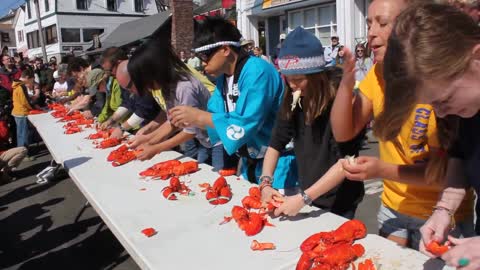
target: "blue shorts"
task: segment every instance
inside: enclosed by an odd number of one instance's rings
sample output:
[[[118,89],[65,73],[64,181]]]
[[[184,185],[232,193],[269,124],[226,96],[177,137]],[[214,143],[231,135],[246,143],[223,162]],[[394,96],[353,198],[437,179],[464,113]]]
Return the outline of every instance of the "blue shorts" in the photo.
[[[390,236],[391,235],[402,238],[407,239],[408,247],[418,250],[421,239],[420,228],[427,221],[402,214],[392,209],[387,207],[382,204],[380,207],[379,212],[377,217],[379,225],[379,230],[381,234]],[[451,235],[457,237],[470,237],[475,236],[475,232],[473,222],[473,217],[469,218],[456,224],[456,228],[451,233]]]

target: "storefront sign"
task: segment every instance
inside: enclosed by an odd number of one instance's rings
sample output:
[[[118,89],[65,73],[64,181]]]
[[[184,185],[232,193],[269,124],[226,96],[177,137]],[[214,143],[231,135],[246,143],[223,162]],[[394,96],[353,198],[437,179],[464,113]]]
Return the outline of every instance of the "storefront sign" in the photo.
[[[294,2],[298,2],[301,0],[263,0],[263,3],[262,8],[265,9],[269,8],[283,5],[288,4]]]

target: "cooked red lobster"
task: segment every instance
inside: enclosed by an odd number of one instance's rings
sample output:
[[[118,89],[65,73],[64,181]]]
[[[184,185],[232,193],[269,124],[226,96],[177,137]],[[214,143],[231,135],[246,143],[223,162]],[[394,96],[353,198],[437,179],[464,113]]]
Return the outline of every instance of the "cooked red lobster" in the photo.
[[[358,265],[358,270],[376,270],[376,268],[374,264],[371,259],[367,259],[363,262],[360,262]]]
[[[82,129],[80,127],[76,126],[71,126],[73,127],[68,127],[64,133],[67,134],[72,134],[77,133],[82,131]]]
[[[29,111],[29,115],[33,115],[46,113],[46,111],[33,109]]]
[[[120,166],[125,164],[136,159],[138,154],[142,151],[140,150],[130,150],[125,144],[114,150],[108,155],[107,160],[107,161],[111,162],[114,167]]]
[[[430,243],[426,245],[426,250],[436,256],[441,256],[446,252],[449,250],[450,246],[446,244],[443,245],[435,241],[431,241]]]
[[[266,217],[266,213],[262,213],[250,212],[246,209],[240,206],[233,206],[231,211],[232,217],[225,217],[223,222],[221,224],[228,223],[231,219],[235,220],[239,228],[244,231],[247,236],[252,236],[257,234],[263,230],[264,226],[275,226],[268,222]]]
[[[96,148],[99,148],[104,149],[116,146],[122,143],[122,139],[114,138],[107,138],[109,139],[104,139],[104,140],[97,144]]]
[[[220,176],[214,183],[212,187],[208,183],[200,184],[200,186],[205,189],[201,191],[206,193],[206,198],[210,204],[216,205],[225,204],[229,202],[232,196],[232,193],[230,187],[223,176]]]
[[[300,248],[303,253],[298,262],[296,269],[299,270],[318,269],[325,270],[347,269],[352,262],[357,258],[363,255],[365,251],[363,247],[359,244],[353,245],[354,241],[365,237],[367,232],[366,227],[360,220],[349,220],[333,231],[317,233],[309,237],[301,244]]]
[[[173,176],[181,176],[192,173],[198,171],[198,163],[195,161],[189,161],[183,163],[177,160],[171,160],[159,163],[158,163],[151,167],[141,172],[140,171],[140,176],[145,177],[150,177],[153,179],[160,179],[165,180]]]
[[[185,182],[180,182],[179,178],[173,176],[170,180],[170,184],[162,190],[162,193],[165,198],[169,200],[176,200],[178,199],[176,195],[176,194],[187,195],[189,194],[191,190],[183,183]]]
[[[111,130],[103,131],[104,130],[100,130],[95,133],[89,135],[86,139],[94,140],[97,139],[105,139],[109,138],[111,134]]]

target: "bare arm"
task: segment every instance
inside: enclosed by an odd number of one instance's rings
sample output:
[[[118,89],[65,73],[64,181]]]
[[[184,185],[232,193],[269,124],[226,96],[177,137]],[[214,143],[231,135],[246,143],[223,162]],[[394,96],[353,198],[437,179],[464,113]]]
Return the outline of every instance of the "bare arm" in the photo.
[[[343,171],[341,162],[340,160],[332,166],[322,177],[315,182],[312,186],[305,190],[305,192],[310,198],[314,200],[326,193],[341,183],[342,183],[345,177],[344,171]]]
[[[163,111],[159,113],[155,119],[145,126],[138,131],[137,134],[141,134],[146,135],[151,133],[162,125],[166,120],[166,115]]]
[[[447,186],[444,191],[443,191],[439,200],[437,203],[437,206],[441,206],[451,210],[453,213],[457,210],[463,200],[466,193],[466,189],[468,186],[467,179],[464,172],[462,164],[462,160],[455,158],[450,158],[448,163],[447,176]]]
[[[171,133],[175,131],[175,128],[167,121],[154,131],[147,135],[148,136],[149,136],[148,144],[153,145],[159,144],[160,143],[166,139]]]
[[[345,51],[345,59],[347,59],[344,65],[343,72],[343,76],[332,108],[330,117],[333,135],[338,142],[344,142],[353,139],[365,126],[371,118],[373,111],[373,106],[370,100],[360,93],[354,100],[353,95],[353,91],[355,83],[355,58],[347,48]]]
[[[177,134],[171,138],[164,141],[155,145],[155,148],[157,152],[158,153],[169,150],[185,142],[194,138],[196,134],[190,134],[183,131],[182,131]]]
[[[273,177],[275,169],[277,165],[278,160],[280,156],[280,152],[275,149],[271,147],[268,147],[264,159],[262,171],[262,176],[268,176]]]

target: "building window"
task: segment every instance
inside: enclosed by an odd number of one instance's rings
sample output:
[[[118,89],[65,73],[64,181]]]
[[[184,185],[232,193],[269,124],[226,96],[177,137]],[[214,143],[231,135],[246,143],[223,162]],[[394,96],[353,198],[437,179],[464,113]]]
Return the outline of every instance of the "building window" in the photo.
[[[76,28],[61,28],[62,43],[63,42],[80,42],[80,29]]]
[[[143,4],[143,0],[134,0],[135,10],[135,12],[143,12],[144,10]]]
[[[288,32],[293,31],[296,27],[301,26],[308,31],[314,34],[321,42],[324,47],[330,45],[330,38],[332,34],[336,34],[337,25],[336,20],[336,7],[333,3],[333,5],[329,5],[298,10],[293,11],[288,13]]]
[[[29,49],[36,48],[40,47],[39,35],[39,31],[37,30],[27,33],[27,44]]]
[[[76,0],[77,9],[82,10],[86,10],[88,9],[88,5],[87,1],[89,0]]]
[[[17,31],[18,41],[20,42],[24,42],[23,31],[24,30],[19,30],[21,31]]]
[[[27,11],[28,19],[31,19],[32,15],[31,17],[31,8],[30,1],[28,0],[27,3]]]
[[[57,30],[56,25],[52,25],[45,28],[44,29],[44,33],[45,41],[46,45],[58,43]]]
[[[44,2],[45,6],[45,12],[48,12],[49,10],[49,0],[45,0]]]
[[[89,42],[93,40],[93,36],[96,35],[102,35],[100,34],[104,33],[104,29],[98,29],[86,28],[84,29],[83,30],[83,41],[85,42]]]
[[[117,9],[116,0],[107,0],[107,10],[112,11],[117,11]]]

